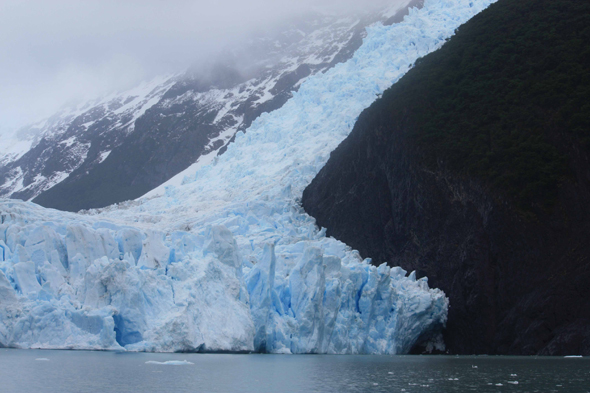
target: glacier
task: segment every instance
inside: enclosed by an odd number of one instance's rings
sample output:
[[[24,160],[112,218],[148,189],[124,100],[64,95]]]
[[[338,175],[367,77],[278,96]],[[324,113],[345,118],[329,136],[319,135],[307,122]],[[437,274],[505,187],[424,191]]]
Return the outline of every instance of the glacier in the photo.
[[[446,321],[448,301],[442,291],[429,288],[426,277],[420,279],[398,267],[374,266],[345,244],[327,236],[303,210],[299,203],[303,190],[327,161],[331,151],[349,134],[359,114],[424,55],[440,47],[458,26],[491,4],[494,0],[426,0],[422,9],[411,9],[401,24],[370,26],[362,45],[349,61],[308,79],[282,108],[259,117],[245,133],[240,131],[225,153],[209,165],[184,171],[182,185],[162,187],[161,192],[99,210],[66,213],[15,200],[0,199],[0,346],[22,348],[53,348],[175,352],[182,351],[361,354],[406,354],[418,340],[436,338]]]

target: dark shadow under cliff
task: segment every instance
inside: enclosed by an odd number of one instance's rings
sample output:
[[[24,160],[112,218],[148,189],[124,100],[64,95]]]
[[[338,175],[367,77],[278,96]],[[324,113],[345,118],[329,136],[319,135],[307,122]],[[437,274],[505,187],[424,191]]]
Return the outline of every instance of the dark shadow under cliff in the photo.
[[[430,285],[445,290],[451,305],[445,339],[449,352],[463,354],[590,354],[590,44],[590,3],[570,0],[501,0],[460,28],[455,36],[439,50],[418,61],[413,69],[361,115],[350,136],[333,152],[329,161],[303,194],[303,206],[329,234],[345,242],[376,263],[385,262],[428,276]]]

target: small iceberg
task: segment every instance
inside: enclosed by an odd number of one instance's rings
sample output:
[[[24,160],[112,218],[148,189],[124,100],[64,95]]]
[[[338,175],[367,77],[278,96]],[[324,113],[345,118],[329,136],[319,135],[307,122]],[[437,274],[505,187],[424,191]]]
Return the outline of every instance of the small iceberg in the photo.
[[[162,362],[154,361],[148,361],[144,363],[148,364],[167,365],[177,365],[175,366],[182,365],[193,365],[194,363],[184,360],[182,361],[173,360],[169,361]]]
[[[35,361],[48,361],[51,359],[45,358],[36,358]]]
[[[564,358],[581,358],[584,356],[580,355],[567,355],[569,356],[564,356]]]

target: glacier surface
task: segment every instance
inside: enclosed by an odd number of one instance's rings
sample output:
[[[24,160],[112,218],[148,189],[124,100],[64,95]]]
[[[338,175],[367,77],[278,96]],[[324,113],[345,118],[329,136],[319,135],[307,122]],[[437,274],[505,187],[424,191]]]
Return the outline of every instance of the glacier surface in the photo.
[[[182,185],[165,187],[161,195],[76,214],[45,209],[28,202],[0,200],[0,346],[27,348],[123,349],[137,351],[255,351],[276,353],[395,354],[408,352],[418,339],[435,335],[446,322],[448,300],[440,290],[429,288],[425,278],[419,280],[398,267],[373,266],[344,244],[327,236],[298,205],[303,190],[326,162],[330,152],[347,136],[360,112],[409,69],[416,59],[440,47],[458,26],[489,5],[493,0],[427,0],[422,10],[412,9],[403,22],[391,26],[373,25],[359,50],[350,61],[308,79],[290,101],[277,111],[260,116],[245,133],[240,132],[225,154],[197,170],[187,171]]]

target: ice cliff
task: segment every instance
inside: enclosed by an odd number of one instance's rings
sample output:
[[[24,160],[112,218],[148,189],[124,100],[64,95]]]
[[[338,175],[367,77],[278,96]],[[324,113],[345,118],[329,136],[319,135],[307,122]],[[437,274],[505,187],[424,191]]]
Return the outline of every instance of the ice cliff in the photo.
[[[347,136],[360,112],[409,69],[416,59],[440,47],[458,26],[489,5],[492,0],[427,0],[422,9],[412,9],[403,22],[391,26],[371,25],[363,44],[350,61],[308,79],[290,101],[277,111],[259,117],[245,133],[240,132],[222,157],[196,171],[186,170],[182,186],[169,186],[140,200],[80,214],[64,213],[24,202],[0,200],[0,345],[25,348],[124,349],[142,351],[259,351],[277,353],[407,353],[418,339],[435,335],[446,321],[448,302],[444,294],[399,268],[373,266],[344,244],[327,236],[298,205],[303,190],[325,163],[331,151]]]

